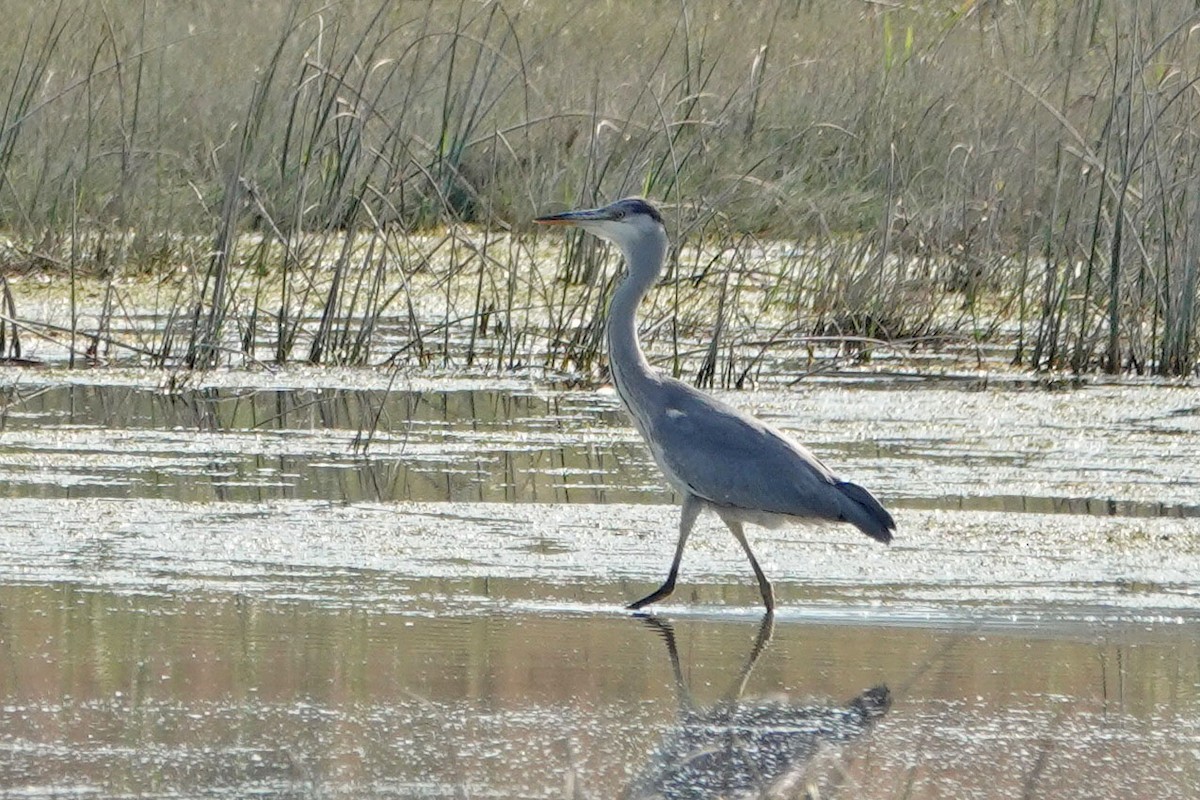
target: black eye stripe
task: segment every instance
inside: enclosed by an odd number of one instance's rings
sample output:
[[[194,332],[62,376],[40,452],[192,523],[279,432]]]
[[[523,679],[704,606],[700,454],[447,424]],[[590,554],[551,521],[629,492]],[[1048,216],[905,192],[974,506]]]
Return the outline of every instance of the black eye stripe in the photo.
[[[623,217],[627,214],[644,214],[660,224],[662,224],[663,220],[659,212],[653,205],[641,198],[632,197],[618,202],[621,208],[614,210]]]

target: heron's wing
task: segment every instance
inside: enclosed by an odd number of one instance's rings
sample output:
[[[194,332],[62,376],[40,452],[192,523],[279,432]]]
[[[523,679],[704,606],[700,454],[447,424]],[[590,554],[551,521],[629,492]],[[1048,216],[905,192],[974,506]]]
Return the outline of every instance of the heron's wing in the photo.
[[[712,503],[751,510],[830,520],[844,519],[841,509],[844,502],[838,479],[811,452],[781,432],[678,381],[663,380],[662,405],[649,415],[650,445],[659,464],[673,481]]]

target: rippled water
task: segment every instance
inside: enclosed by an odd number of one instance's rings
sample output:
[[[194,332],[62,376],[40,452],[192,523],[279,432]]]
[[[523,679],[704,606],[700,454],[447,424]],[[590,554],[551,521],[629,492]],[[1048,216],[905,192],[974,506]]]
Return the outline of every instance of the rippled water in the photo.
[[[857,623],[781,619],[753,665],[757,622],[714,613],[675,620],[679,678],[662,631],[619,613],[506,612],[444,618],[203,591],[162,596],[132,595],[56,584],[3,588],[5,702],[0,711],[0,777],[12,796],[91,796],[616,797],[623,796],[718,797],[723,788],[790,781],[796,798],[804,787],[816,787],[822,797],[1191,797],[1200,775],[1200,645],[1187,627],[1086,624],[1006,627],[1002,625],[888,624],[884,615]]]
[[[1065,389],[960,382],[832,381],[730,398],[797,434],[843,474],[873,488],[896,513],[900,536],[890,549],[838,527],[750,533],[782,604],[771,628],[760,627],[757,591],[738,547],[714,520],[703,520],[686,554],[678,592],[648,621],[620,610],[663,578],[679,511],[610,394],[510,384],[495,388],[458,381],[388,386],[387,376],[323,382],[308,375],[226,374],[186,391],[163,393],[152,375],[4,372],[0,441],[0,797],[806,797],[1194,797],[1200,774],[1200,393],[1185,387],[1100,386]]]

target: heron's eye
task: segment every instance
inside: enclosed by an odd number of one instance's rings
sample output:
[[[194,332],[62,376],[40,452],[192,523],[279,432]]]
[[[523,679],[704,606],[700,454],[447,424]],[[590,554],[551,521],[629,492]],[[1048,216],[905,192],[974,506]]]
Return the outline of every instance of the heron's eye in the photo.
[[[613,220],[622,220],[625,216],[625,212],[622,210],[618,210],[613,213]]]

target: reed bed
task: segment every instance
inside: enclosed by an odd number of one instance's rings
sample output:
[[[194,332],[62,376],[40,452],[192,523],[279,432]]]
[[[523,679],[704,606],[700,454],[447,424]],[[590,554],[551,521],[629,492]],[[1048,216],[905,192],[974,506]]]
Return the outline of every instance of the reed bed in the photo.
[[[1200,11],[1192,0],[1053,0],[884,3],[793,0],[733,5],[715,0],[637,3],[259,1],[237,15],[212,2],[103,4],[77,0],[43,6],[0,1],[0,264],[6,276],[0,313],[3,356],[19,360],[21,339],[53,339],[78,363],[128,361],[199,368],[238,362],[456,365],[500,370],[534,367],[587,375],[599,366],[600,316],[613,281],[612,254],[586,238],[542,238],[527,225],[533,213],[641,193],[664,205],[677,250],[647,313],[646,333],[663,365],[702,384],[738,386],[758,375],[769,350],[828,353],[862,360],[885,348],[936,348],[950,342],[996,347],[1022,369],[1177,375],[1197,373],[1200,244]],[[70,297],[54,319],[26,311],[32,275]]]

